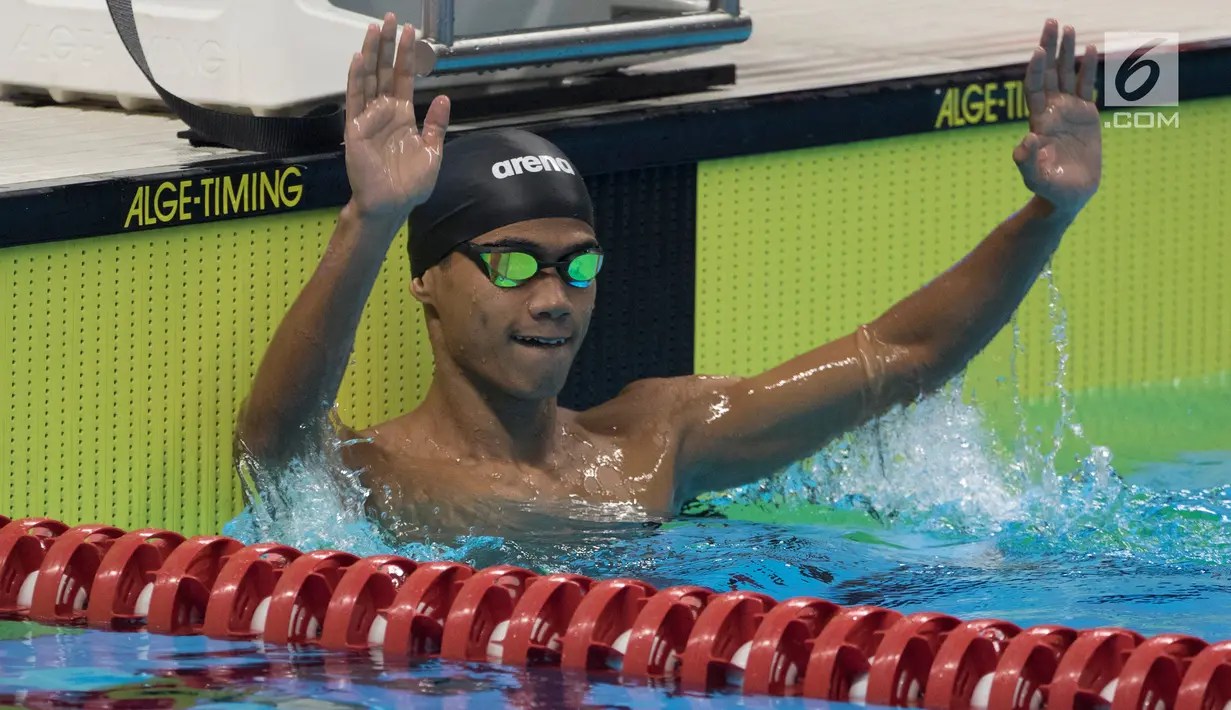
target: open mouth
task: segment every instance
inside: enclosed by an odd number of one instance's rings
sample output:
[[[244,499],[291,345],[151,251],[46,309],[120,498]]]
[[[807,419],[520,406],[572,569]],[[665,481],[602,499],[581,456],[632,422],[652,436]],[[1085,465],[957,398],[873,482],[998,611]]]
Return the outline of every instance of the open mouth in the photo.
[[[531,347],[546,348],[548,349],[562,347],[568,342],[568,338],[561,337],[555,338],[548,338],[532,336],[524,336],[516,335],[512,338],[519,343]]]

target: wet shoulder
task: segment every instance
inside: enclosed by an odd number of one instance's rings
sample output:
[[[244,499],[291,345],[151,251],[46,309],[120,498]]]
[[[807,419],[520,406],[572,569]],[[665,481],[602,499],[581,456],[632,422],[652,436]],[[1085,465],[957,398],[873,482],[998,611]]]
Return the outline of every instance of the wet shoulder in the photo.
[[[366,479],[373,481],[388,478],[406,479],[413,476],[430,461],[422,453],[427,449],[416,428],[407,426],[400,418],[359,430],[347,427],[342,433],[343,446],[342,455],[344,464],[353,470],[364,470]]]
[[[352,430],[353,437],[343,451],[343,461],[348,468],[359,472],[359,481],[372,492],[366,502],[369,513],[381,519],[396,520],[400,526],[409,526],[420,532],[461,529],[472,522],[472,517],[456,507],[457,500],[467,498],[466,493],[478,483],[472,476],[458,475],[461,469],[445,457],[427,455],[430,448],[417,428],[397,419],[362,430]]]
[[[647,428],[657,430],[670,429],[689,406],[714,396],[720,388],[740,380],[735,377],[700,375],[640,379],[628,384],[611,400],[577,414],[578,423],[596,433],[613,436],[624,434],[643,434]]]

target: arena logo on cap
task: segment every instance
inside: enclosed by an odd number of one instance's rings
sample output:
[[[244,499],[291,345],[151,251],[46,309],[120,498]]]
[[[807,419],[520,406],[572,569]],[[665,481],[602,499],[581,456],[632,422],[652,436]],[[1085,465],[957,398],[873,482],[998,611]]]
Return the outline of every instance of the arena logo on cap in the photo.
[[[527,172],[559,171],[571,174],[576,174],[574,169],[567,159],[546,155],[538,156],[524,156],[498,162],[492,165],[492,175],[498,179],[502,179]]]

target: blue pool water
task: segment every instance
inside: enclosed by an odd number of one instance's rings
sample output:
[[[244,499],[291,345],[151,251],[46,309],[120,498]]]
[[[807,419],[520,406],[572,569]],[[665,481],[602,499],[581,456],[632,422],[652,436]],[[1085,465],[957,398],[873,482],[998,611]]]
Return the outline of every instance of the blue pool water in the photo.
[[[459,559],[477,566],[508,562],[542,572],[569,571],[600,578],[635,576],[656,585],[697,584],[717,590],[752,589],[781,600],[802,595],[822,597],[844,605],[873,604],[910,612],[930,609],[963,618],[997,617],[1019,624],[1062,623],[1079,628],[1114,624],[1146,634],[1180,631],[1212,641],[1231,639],[1231,484],[1231,452],[1197,452],[1140,469],[1125,480],[1117,474],[1111,452],[1097,446],[1067,467],[1056,462],[1051,431],[1018,448],[995,440],[976,408],[964,404],[955,389],[883,418],[769,481],[713,497],[693,511],[702,517],[654,521],[627,507],[539,511],[537,532],[513,532],[498,525],[459,537],[385,520],[392,537],[363,521],[355,479],[323,454],[227,526],[226,532],[248,542],[274,538],[305,550],[331,546],[364,555],[393,551],[415,559]],[[0,624],[0,650],[0,706],[69,707],[105,697],[133,699],[123,707],[486,707],[821,707],[817,701],[688,695],[665,688],[628,687],[543,672],[432,661],[386,667],[378,654],[349,655],[143,634],[28,635],[33,625]],[[1065,436],[1084,445],[1074,419],[1064,423]],[[349,501],[343,509],[321,504],[331,495]],[[398,536],[427,535],[429,542],[398,542]],[[523,514],[505,509],[505,520]]]
[[[498,707],[552,710],[560,708],[715,708],[719,707],[786,708],[818,707],[817,703],[794,699],[746,698],[721,693],[710,696],[674,694],[650,687],[627,687],[612,683],[589,683],[552,671],[530,672],[498,667],[428,661],[418,664],[386,668],[378,657],[258,647],[254,644],[217,641],[196,637],[168,637],[145,634],[117,634],[90,631],[77,635],[52,635],[0,642],[0,706],[37,707],[207,708],[217,710],[251,710],[276,707],[315,710],[373,707],[400,707],[489,710]],[[19,631],[18,624],[0,622],[0,631]]]

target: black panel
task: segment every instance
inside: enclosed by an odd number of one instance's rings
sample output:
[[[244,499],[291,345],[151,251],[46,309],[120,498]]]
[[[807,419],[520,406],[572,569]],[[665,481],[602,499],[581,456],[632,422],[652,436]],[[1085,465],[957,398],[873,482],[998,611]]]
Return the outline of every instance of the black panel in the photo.
[[[596,306],[589,332],[559,403],[567,408],[585,409],[610,399],[629,383],[637,379],[692,374],[694,362],[696,166],[681,165],[585,177],[595,204],[597,233],[607,255],[600,278]]]
[[[23,185],[20,189],[0,192],[0,248],[25,244],[103,236],[273,214],[341,206],[350,199],[350,187],[341,153],[281,159],[258,156],[198,162],[153,173],[146,171],[110,174],[76,182]]]

